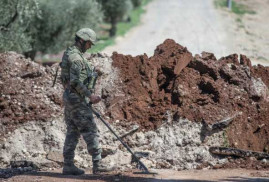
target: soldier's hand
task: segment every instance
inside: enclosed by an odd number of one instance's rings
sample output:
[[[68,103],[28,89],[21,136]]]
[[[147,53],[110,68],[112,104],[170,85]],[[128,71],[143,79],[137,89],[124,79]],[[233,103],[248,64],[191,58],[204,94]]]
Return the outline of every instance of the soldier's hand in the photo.
[[[90,102],[94,104],[95,104],[101,101],[101,97],[96,95],[92,95],[88,98],[90,98]]]
[[[100,70],[102,70],[99,66],[95,66],[94,69],[94,70],[98,75],[99,76],[103,75],[103,71]]]

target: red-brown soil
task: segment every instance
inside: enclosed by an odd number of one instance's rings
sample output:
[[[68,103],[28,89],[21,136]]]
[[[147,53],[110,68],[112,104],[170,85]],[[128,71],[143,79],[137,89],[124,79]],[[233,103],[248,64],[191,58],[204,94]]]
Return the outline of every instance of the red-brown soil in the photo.
[[[221,58],[218,61],[213,54],[204,52],[201,56],[192,57],[191,53],[184,47],[169,39],[157,47],[153,56],[149,58],[145,54],[135,57],[114,53],[112,57],[113,61],[113,66],[119,69],[121,82],[118,83],[118,89],[126,95],[123,97],[116,97],[114,93],[106,91],[104,96],[108,110],[108,115],[114,120],[130,121],[138,123],[145,129],[150,130],[158,128],[167,118],[167,111],[171,111],[173,120],[176,121],[181,117],[197,122],[204,122],[208,124],[212,124],[235,114],[239,114],[234,120],[227,130],[227,134],[230,146],[243,149],[249,149],[259,151],[268,151],[269,139],[269,104],[268,100],[269,72],[269,68],[260,65],[252,67],[251,62],[246,56],[240,54],[240,61],[236,54]],[[183,69],[179,66],[181,62],[189,65]],[[257,79],[261,78],[262,82]]]
[[[0,135],[1,137],[15,129],[19,125],[25,122],[32,121],[44,121],[62,114],[62,102],[61,95],[62,89],[59,83],[53,89],[52,86],[53,79],[52,68],[45,67],[30,60],[26,59],[21,55],[14,53],[2,53],[0,56],[0,111]]]

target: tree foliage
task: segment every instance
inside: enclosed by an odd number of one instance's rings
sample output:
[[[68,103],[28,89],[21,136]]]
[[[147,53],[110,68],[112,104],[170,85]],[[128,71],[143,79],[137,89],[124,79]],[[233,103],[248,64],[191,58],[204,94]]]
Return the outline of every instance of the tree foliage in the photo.
[[[40,51],[44,53],[55,53],[63,49],[73,41],[75,32],[82,27],[89,27],[96,30],[98,25],[102,22],[103,14],[101,10],[101,5],[96,2],[96,0],[17,0],[4,0],[0,7],[1,19],[0,28],[1,32],[0,37],[0,51],[6,51],[11,50],[26,54],[33,58],[35,52]]]
[[[0,52],[11,50],[16,51],[21,53],[32,50],[32,44],[34,40],[33,36],[37,30],[34,26],[34,22],[36,17],[40,17],[40,13],[37,0],[2,0],[0,8]]]
[[[50,0],[41,0],[40,5],[42,12],[42,18],[37,19],[36,25],[38,26],[39,31],[36,37],[36,42],[35,46],[37,50],[44,52],[57,52],[70,44],[74,40],[74,36],[75,32],[81,28],[85,27],[89,27],[96,30],[98,25],[102,22],[103,15],[101,10],[101,6],[94,0],[56,0],[58,1]]]
[[[132,4],[131,0],[98,0],[101,4],[103,9],[106,20],[107,21],[111,23],[110,36],[114,36],[116,33],[116,26],[117,22],[122,20],[127,17],[130,12],[132,9]]]

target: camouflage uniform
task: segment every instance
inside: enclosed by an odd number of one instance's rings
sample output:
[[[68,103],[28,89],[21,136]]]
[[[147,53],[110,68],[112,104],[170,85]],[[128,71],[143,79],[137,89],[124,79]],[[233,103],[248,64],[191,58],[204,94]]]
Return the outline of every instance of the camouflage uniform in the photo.
[[[80,49],[74,45],[68,48],[65,52],[63,56],[61,65],[62,69],[61,79],[66,89],[65,90],[63,96],[64,103],[65,109],[64,114],[67,127],[67,132],[63,150],[64,164],[73,163],[75,152],[74,152],[79,139],[81,133],[87,145],[88,152],[92,155],[93,162],[101,159],[101,149],[99,145],[99,135],[98,131],[97,126],[94,120],[92,110],[88,104],[89,100],[88,98],[91,94],[88,81],[88,76],[92,71],[92,67],[89,62],[89,61],[84,58]]]

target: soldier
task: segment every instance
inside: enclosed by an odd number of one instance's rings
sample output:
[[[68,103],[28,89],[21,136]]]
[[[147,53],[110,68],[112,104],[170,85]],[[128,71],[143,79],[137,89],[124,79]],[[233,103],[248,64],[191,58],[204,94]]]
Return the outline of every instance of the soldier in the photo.
[[[93,104],[98,103],[101,99],[100,97],[92,93],[93,85],[93,67],[88,60],[83,57],[83,53],[93,45],[96,41],[96,34],[91,28],[84,28],[76,32],[75,40],[75,44],[67,49],[64,53],[61,64],[62,71],[61,72],[61,80],[65,89],[63,96],[64,104],[65,108],[64,113],[67,130],[63,151],[64,161],[63,174],[79,175],[84,174],[84,171],[76,167],[74,164],[75,149],[81,134],[87,145],[88,152],[92,155],[93,169],[93,174],[110,171],[113,169],[107,167],[101,160],[101,153],[102,151],[99,145],[99,136],[98,131],[89,102]]]

